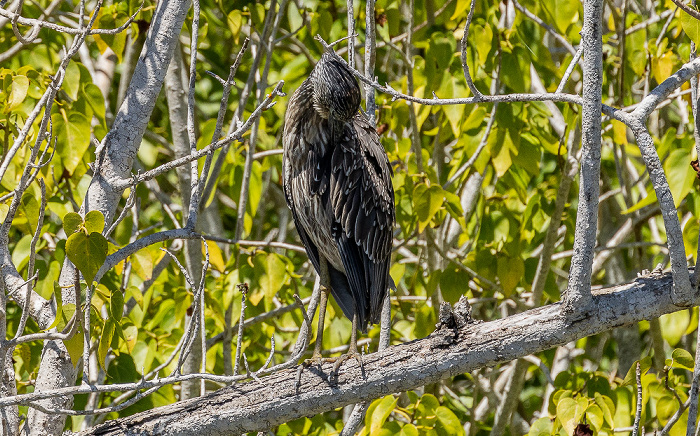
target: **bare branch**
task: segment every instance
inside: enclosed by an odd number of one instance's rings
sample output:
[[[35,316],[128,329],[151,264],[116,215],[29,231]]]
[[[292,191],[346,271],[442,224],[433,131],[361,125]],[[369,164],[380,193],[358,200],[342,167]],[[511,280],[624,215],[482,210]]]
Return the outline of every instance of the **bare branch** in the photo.
[[[695,434],[698,406],[698,400],[700,389],[700,351],[700,347],[696,347],[695,362],[691,386],[689,394],[689,400],[690,404],[689,406],[686,436],[691,436]],[[698,329],[696,344],[700,346],[700,329]]]
[[[642,411],[642,394],[641,371],[641,366],[639,360],[636,364],[636,385],[637,389],[635,418],[633,426],[632,436],[638,436],[640,428],[641,415]]]
[[[475,0],[472,0],[469,9],[469,11],[461,40],[461,59],[463,72],[467,85],[471,91],[475,99],[479,100],[482,95],[480,91],[475,86],[472,80],[467,61],[467,55],[466,51],[470,25],[473,17]]]
[[[241,293],[241,309],[240,316],[238,324],[238,332],[236,354],[233,372],[233,376],[237,375],[240,365],[240,361],[242,349],[242,337],[245,318],[246,301],[246,297],[248,290],[248,284],[246,283],[236,285]]]
[[[319,413],[349,404],[380,397],[386,392],[401,392],[483,366],[511,360],[616,327],[677,310],[669,295],[672,279],[667,275],[639,279],[635,282],[596,293],[588,317],[573,322],[561,316],[561,303],[553,304],[494,321],[468,325],[461,330],[441,329],[424,339],[396,346],[364,357],[364,373],[358,364],[346,363],[335,385],[329,385],[323,375],[331,369],[332,364],[325,364],[321,369],[322,373],[304,372],[297,390],[295,370],[279,372],[258,382],[237,385],[234,389],[226,388],[204,398],[190,400],[110,422],[91,431],[106,435],[114,434],[127,426],[133,431],[149,431],[167,419],[167,427],[157,427],[164,434],[174,434],[183,429],[211,434],[234,434],[262,430],[304,415]],[[0,407],[8,400],[0,400]]]
[[[684,3],[680,0],[671,0],[675,5],[689,15],[697,20],[700,20],[700,12],[690,7]]]
[[[569,315],[581,313],[591,301],[591,270],[593,259],[593,252],[596,244],[601,150],[601,130],[602,70],[602,0],[591,0],[584,3],[583,45],[585,54],[583,65],[583,90],[582,94],[587,97],[583,100],[582,119],[582,146],[581,169],[578,212],[576,218],[576,227],[574,243],[574,255],[571,261],[568,286],[564,299],[565,303],[563,309]]]

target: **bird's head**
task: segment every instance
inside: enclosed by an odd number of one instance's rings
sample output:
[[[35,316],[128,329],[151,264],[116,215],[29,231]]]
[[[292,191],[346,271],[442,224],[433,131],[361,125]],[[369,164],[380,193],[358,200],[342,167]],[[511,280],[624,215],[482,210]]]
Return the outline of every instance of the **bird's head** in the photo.
[[[323,118],[341,121],[348,121],[353,118],[359,109],[361,101],[361,97],[359,85],[348,67],[342,59],[329,48],[327,48],[312,72],[310,78],[314,88],[313,97],[314,107]]]

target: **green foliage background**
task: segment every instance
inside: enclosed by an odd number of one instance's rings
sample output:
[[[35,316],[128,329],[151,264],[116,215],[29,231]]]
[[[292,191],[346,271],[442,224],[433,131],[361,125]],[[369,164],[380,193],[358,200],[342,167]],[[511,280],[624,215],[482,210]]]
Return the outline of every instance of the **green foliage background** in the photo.
[[[549,122],[550,111],[543,102],[499,104],[487,146],[469,170],[448,184],[458,169],[473,156],[485,132],[492,105],[414,106],[378,93],[378,124],[383,144],[394,167],[397,214],[396,252],[391,273],[399,288],[394,299],[392,339],[397,343],[427,336],[436,326],[436,305],[443,300],[454,303],[463,295],[477,300],[473,317],[489,321],[525,308],[568,153],[565,136],[580,123],[580,107],[557,103],[568,129],[560,138]],[[554,379],[554,394],[543,408],[547,378],[537,365],[530,365],[516,413],[531,425],[528,434],[570,434],[583,419],[599,434],[612,434],[612,428],[631,426],[635,409],[634,379],[626,375],[634,360],[642,360],[643,422],[647,431],[662,427],[687,397],[698,316],[697,307],[633,327],[634,353],[620,356],[619,336],[608,333],[580,340],[570,367]],[[62,262],[76,244],[104,244],[94,240],[103,227],[74,217],[90,183],[94,149],[90,138],[102,139],[112,123],[125,49],[145,27],[132,24],[126,34],[88,37],[87,48],[92,61],[109,47],[116,53],[118,66],[106,100],[80,58],[71,63],[51,116],[57,151],[50,165],[40,171],[48,192],[47,216],[38,247],[36,292],[61,302],[57,282]],[[172,263],[143,294],[137,287],[150,278],[168,243],[143,249],[130,259],[131,273],[122,284],[123,264],[109,272],[95,291],[92,334],[109,383],[134,382],[164,361],[183,335],[185,315],[193,300],[181,273]],[[377,80],[405,93],[411,73],[415,96],[448,98],[469,96],[460,61],[459,43],[469,7],[467,0],[415,0],[412,69],[404,56],[408,6],[403,1],[377,0]],[[511,23],[502,16],[506,3],[477,0],[466,57],[477,88],[487,94],[497,74],[501,93],[531,93],[533,68],[548,91],[553,92],[573,56],[535,23],[517,11]],[[294,301],[291,295],[310,296],[314,275],[305,254],[277,249],[253,249],[208,242],[212,265],[206,280],[206,329],[209,338],[224,331],[226,309],[240,313],[241,297],[235,285],[249,282],[247,319]],[[621,52],[620,30],[646,21],[650,15],[631,7],[625,14],[607,2],[604,35],[604,104],[631,106],[690,58],[690,35],[697,37],[693,21],[677,10],[664,30],[665,18],[627,35]],[[480,421],[474,419],[476,407],[487,397],[504,393],[483,390],[477,379],[494,381],[503,368],[490,368],[455,377],[440,384],[376,400],[369,408],[362,435],[464,434],[487,434],[492,426],[498,398]],[[604,118],[602,172],[601,245],[637,210],[646,211],[652,218],[637,221],[628,242],[665,241],[661,217],[639,151],[623,125]],[[225,78],[245,36],[261,31],[270,3],[203,0],[196,88],[198,148],[209,144],[223,90],[206,70]],[[271,54],[270,88],[256,91],[263,95],[282,79],[288,96],[304,81],[322,50],[313,35],[332,41],[347,35],[345,3],[311,0],[287,3],[280,26],[280,40]],[[700,207],[695,173],[689,164],[694,143],[688,93],[671,101],[652,116],[650,128],[679,210],[688,257],[697,253]],[[43,28],[40,43],[22,49],[0,67],[0,138],[4,154],[47,86],[69,37]],[[281,191],[281,154],[274,154],[254,161],[243,238],[258,241],[277,234],[281,225],[289,227],[285,241],[298,244]],[[287,358],[303,319],[297,310],[245,329],[242,346],[251,368],[259,368],[267,358],[271,336],[275,336],[277,364]],[[247,144],[244,140],[227,155],[213,196],[205,200],[217,206],[226,237],[233,238]],[[638,243],[615,250],[606,267],[594,277],[594,285],[612,284],[632,280],[638,271],[669,261],[664,246]],[[135,189],[140,208],[137,224],[126,218],[103,249],[110,253],[127,244],[137,229],[145,235],[174,226],[152,191],[142,184]],[[582,4],[576,0],[533,0],[521,3],[576,46],[580,43]],[[574,182],[561,224],[567,229],[560,236],[542,303],[558,301],[566,282],[575,221],[577,186]],[[173,159],[166,98],[160,97],[138,154],[139,166],[146,169]],[[22,274],[27,270],[31,236],[38,219],[40,190],[36,183],[25,194],[11,233],[12,260]],[[272,430],[277,434],[335,434],[342,426],[341,410],[291,422]],[[14,358],[19,392],[31,392],[40,361],[42,342],[18,345]],[[287,96],[262,115],[255,151],[279,149]],[[350,338],[350,323],[332,301],[323,344],[325,349],[343,346]],[[136,404],[99,419],[112,419],[177,401],[179,386],[166,386]],[[110,29],[124,22],[138,5],[133,1],[108,3],[101,11],[97,26]],[[460,197],[466,179],[477,171],[485,176],[474,213],[465,216]],[[0,185],[1,196],[14,189],[29,156],[26,145],[19,151]],[[178,220],[182,214],[176,174],[172,172],[155,179],[162,193],[171,197]],[[226,120],[228,124],[253,60],[249,52],[239,69]],[[217,341],[207,351],[207,371],[223,374],[223,346]],[[458,223],[460,234],[455,247],[445,247],[441,239],[449,223]],[[355,2],[358,40],[364,42],[365,3]],[[12,303],[8,308],[8,335],[14,334],[22,310]],[[0,31],[0,53],[17,43],[8,25]],[[581,72],[577,67],[564,92],[580,94]],[[415,110],[420,160],[413,151],[410,113]],[[655,3],[654,15],[675,7],[669,0]],[[149,1],[138,18],[149,22],[155,6]],[[377,349],[378,326],[369,331],[370,351]],[[34,18],[41,12],[31,3],[25,3],[23,14]],[[555,349],[536,356],[551,368]],[[64,307],[57,325],[63,325],[76,308]],[[670,433],[684,434],[686,413]],[[110,405],[117,393],[100,396],[99,406]],[[181,39],[188,55],[189,19]],[[82,417],[67,419],[67,428],[77,429]],[[75,408],[85,407],[86,396],[76,396]],[[457,256],[451,261],[436,253],[436,248]],[[125,316],[120,309],[133,298],[134,306]],[[86,269],[93,270],[105,254],[99,254]],[[246,115],[256,106],[252,98],[246,104]],[[7,213],[8,203],[1,203],[0,217]],[[76,358],[83,344],[72,344]],[[30,135],[30,144],[36,139],[37,124]],[[39,331],[32,320],[27,332]]]

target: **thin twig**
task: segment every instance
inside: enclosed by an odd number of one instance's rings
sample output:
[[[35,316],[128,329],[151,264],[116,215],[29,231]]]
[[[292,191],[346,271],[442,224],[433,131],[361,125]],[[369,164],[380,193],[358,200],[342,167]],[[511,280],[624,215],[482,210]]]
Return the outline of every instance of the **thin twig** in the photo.
[[[693,9],[684,3],[680,0],[672,0],[673,3],[679,8],[697,20],[700,20],[700,14],[697,10]]]
[[[237,287],[241,293],[241,309],[238,326],[238,332],[236,353],[233,372],[234,376],[238,374],[240,363],[242,348],[242,339],[244,323],[245,319],[246,299],[247,293],[249,288],[247,283],[242,283],[237,285]]]
[[[686,436],[691,436],[695,434],[698,406],[698,400],[700,388],[700,328],[698,328],[696,344],[695,364],[693,374],[690,392],[689,393],[689,398],[690,404],[688,412],[688,416]]]
[[[633,425],[632,436],[638,436],[640,427],[641,416],[642,408],[642,394],[641,371],[641,366],[639,360],[636,364],[636,384],[637,388],[636,407],[636,411],[634,423]]]
[[[219,140],[222,128],[231,89],[235,82],[234,78],[239,66],[248,47],[250,39],[246,37],[233,64],[231,65],[228,78],[223,84],[223,94],[217,119],[215,130],[212,136],[212,142]],[[208,180],[209,168],[213,159],[213,152],[207,155],[201,175],[200,183],[205,185],[198,189],[202,192],[200,209],[205,204],[211,193],[216,183],[216,180]]]
[[[467,45],[470,25],[473,17],[475,0],[471,0],[469,11],[465,25],[463,35],[461,39],[461,59],[464,76],[467,84],[475,99],[479,100],[482,95],[480,91],[477,89],[472,80],[467,61]]]

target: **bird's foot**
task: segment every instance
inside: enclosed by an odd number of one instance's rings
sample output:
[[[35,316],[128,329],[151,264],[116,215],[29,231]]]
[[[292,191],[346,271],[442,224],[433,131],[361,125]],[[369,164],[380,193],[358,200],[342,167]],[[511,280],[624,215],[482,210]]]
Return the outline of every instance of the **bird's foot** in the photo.
[[[298,390],[301,384],[301,376],[304,369],[309,367],[316,366],[321,367],[323,363],[329,363],[336,362],[338,358],[336,357],[324,357],[319,353],[314,352],[313,356],[305,360],[298,366],[295,385],[297,390]]]
[[[362,354],[355,348],[355,349],[351,348],[347,353],[340,356],[336,358],[332,373],[331,374],[331,378],[337,380],[338,378],[340,367],[346,360],[354,358],[358,363],[361,369],[363,366]]]
[[[307,368],[316,365],[320,366],[324,363],[331,363],[336,361],[338,357],[324,357],[319,353],[315,352],[312,357],[303,361],[300,366]]]

